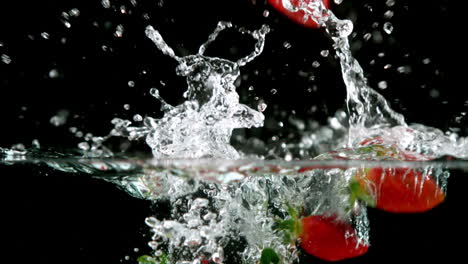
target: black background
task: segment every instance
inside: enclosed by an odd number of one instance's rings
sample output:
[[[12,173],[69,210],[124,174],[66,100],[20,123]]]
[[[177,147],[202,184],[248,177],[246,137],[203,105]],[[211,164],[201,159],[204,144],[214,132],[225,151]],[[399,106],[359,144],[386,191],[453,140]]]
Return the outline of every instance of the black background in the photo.
[[[323,122],[344,104],[345,91],[336,61],[332,55],[331,42],[322,31],[302,28],[284,18],[260,0],[186,1],[170,0],[160,1],[138,0],[135,7],[128,1],[111,1],[113,8],[104,10],[99,0],[73,1],[48,0],[44,1],[3,1],[0,6],[0,56],[5,53],[13,60],[8,64],[0,62],[0,146],[5,147],[20,143],[30,146],[32,139],[38,139],[44,147],[75,147],[80,140],[67,130],[73,126],[84,132],[99,135],[107,134],[111,127],[110,121],[114,116],[130,118],[135,114],[159,116],[159,102],[148,96],[149,87],[158,87],[163,97],[171,104],[181,103],[186,80],[175,75],[175,62],[160,53],[144,35],[146,25],[151,24],[160,31],[168,44],[180,55],[194,54],[220,20],[228,20],[239,26],[255,29],[265,22],[272,28],[261,56],[242,69],[243,77],[238,83],[242,101],[254,107],[263,99],[268,105],[265,115],[270,119],[285,122],[285,128],[271,127],[248,132],[265,137],[275,134],[284,137],[288,128],[287,117],[294,115]],[[142,220],[151,213],[149,203],[132,198],[112,185],[83,175],[70,176],[42,167],[32,166],[0,168],[0,174],[4,179],[3,188],[4,218],[9,223],[3,227],[10,232],[3,238],[9,245],[7,254],[23,263],[119,263],[128,255],[132,264],[137,255],[149,252],[145,244],[149,233]],[[380,91],[391,103],[395,110],[403,113],[409,122],[417,122],[468,135],[466,117],[460,114],[467,111],[468,93],[465,86],[453,83],[452,62],[457,56],[456,36],[450,33],[451,22],[448,12],[448,0],[430,1],[396,0],[393,7],[386,6],[384,0],[344,0],[343,4],[331,7],[339,17],[353,19],[356,34],[351,41],[354,53],[366,72],[373,88],[379,81],[386,80],[389,88]],[[372,245],[368,255],[346,263],[405,263],[441,259],[450,264],[457,252],[455,239],[462,225],[459,207],[465,199],[462,194],[466,181],[461,172],[456,172],[450,181],[448,201],[433,211],[419,215],[392,215],[370,210]],[[254,42],[248,37],[229,31],[220,35],[219,40],[209,48],[207,55],[236,59],[251,52]],[[49,123],[50,118],[63,108],[71,112],[66,125],[56,128]],[[80,9],[80,16],[69,18],[70,28],[64,26],[61,14],[74,8]],[[364,33],[379,32],[383,37],[382,42],[364,41]],[[389,20],[395,28],[391,36],[383,32],[382,24]],[[124,32],[122,38],[114,37],[115,27],[123,24]],[[412,70],[409,74],[398,73],[397,67],[409,65]],[[388,10],[394,10],[393,19],[385,19],[383,14]],[[330,56],[324,59],[319,52],[325,49],[330,50]],[[55,68],[60,75],[50,79],[49,72]],[[321,63],[319,68],[312,67],[313,60]],[[130,104],[130,111],[123,110],[123,104]],[[41,37],[43,32],[50,34],[48,40]],[[124,15],[120,10],[121,5],[127,7]],[[128,87],[128,81],[134,81],[135,87]],[[393,65],[389,70],[383,68],[388,64]],[[132,248],[140,248],[140,252],[134,252]],[[422,63],[428,57],[431,63]],[[310,77],[311,71],[315,76],[314,81]],[[376,55],[385,52],[384,58]]]

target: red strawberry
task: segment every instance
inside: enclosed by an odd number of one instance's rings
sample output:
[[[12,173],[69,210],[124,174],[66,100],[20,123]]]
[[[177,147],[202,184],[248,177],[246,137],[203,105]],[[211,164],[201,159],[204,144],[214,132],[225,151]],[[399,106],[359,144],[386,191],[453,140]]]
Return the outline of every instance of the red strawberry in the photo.
[[[283,0],[268,0],[269,4],[271,5],[277,10],[288,17],[290,19],[296,23],[306,27],[313,28],[319,28],[319,26],[316,22],[309,18],[306,20],[304,20],[304,15],[305,15],[304,11],[301,10],[296,12],[293,12],[285,8],[283,4]],[[304,1],[304,3],[309,3],[311,0],[289,0],[292,5],[295,6],[299,6],[300,2]],[[325,7],[328,8],[329,6],[329,0],[322,0]]]
[[[278,228],[284,231],[286,242],[295,242],[298,238],[300,247],[307,253],[321,259],[328,261],[337,261],[360,256],[367,252],[369,245],[365,243],[359,243],[357,234],[354,228],[345,220],[341,219],[335,215],[315,215],[300,218],[298,212],[292,208],[288,209],[291,218],[283,221],[279,224]]]
[[[433,179],[426,177],[420,172],[416,170],[407,168],[378,168],[367,169],[358,172],[352,185],[358,183],[359,188],[351,187],[352,195],[358,198],[365,197],[367,201],[369,196],[374,199],[375,207],[385,211],[397,213],[415,213],[428,211],[444,201],[445,195]]]
[[[301,219],[300,234],[299,236],[301,248],[306,252],[318,258],[328,261],[337,261],[351,258],[363,255],[368,251],[368,245],[359,243],[356,232],[350,224],[339,219],[335,216],[309,216]]]

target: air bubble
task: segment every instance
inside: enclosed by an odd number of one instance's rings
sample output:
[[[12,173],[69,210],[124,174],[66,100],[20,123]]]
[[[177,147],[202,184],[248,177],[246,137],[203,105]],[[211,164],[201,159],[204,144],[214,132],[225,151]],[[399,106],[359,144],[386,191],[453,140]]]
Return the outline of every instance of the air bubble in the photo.
[[[410,66],[408,65],[404,66],[401,66],[397,68],[397,71],[400,73],[407,74],[411,73],[412,70]]]
[[[48,74],[49,78],[50,78],[54,79],[59,77],[59,73],[57,69],[53,69],[51,70],[50,70]]]
[[[371,33],[368,33],[364,34],[363,38],[365,41],[369,41],[372,37],[372,34]]]
[[[79,9],[75,8],[74,8],[70,10],[68,14],[71,16],[76,17],[77,17],[81,14],[80,13]]]
[[[378,84],[378,88],[381,89],[386,89],[387,87],[387,82],[385,81],[380,81]]]
[[[6,54],[2,54],[1,57],[1,61],[6,64],[10,64],[12,62],[11,58],[7,55]]]
[[[88,151],[90,149],[90,145],[86,142],[82,142],[78,144],[78,148],[84,151]]]
[[[393,30],[393,26],[390,22],[386,22],[385,24],[384,22],[383,29],[387,34],[391,34]]]
[[[267,106],[267,104],[262,102],[263,103],[258,104],[257,108],[260,112],[264,112],[266,110]]]
[[[321,56],[326,57],[329,55],[329,50],[323,50],[320,52]]]
[[[101,5],[105,8],[110,8],[111,6],[110,1],[108,0],[102,0],[101,3]]]
[[[123,36],[124,29],[123,25],[119,24],[119,26],[118,24],[114,33],[114,36],[119,38]]]
[[[137,114],[136,113],[133,117],[133,119],[135,122],[139,122],[143,121],[143,117],[141,115]]]
[[[389,10],[387,10],[384,14],[384,18],[389,19],[391,19],[393,17],[394,13],[393,11]]]

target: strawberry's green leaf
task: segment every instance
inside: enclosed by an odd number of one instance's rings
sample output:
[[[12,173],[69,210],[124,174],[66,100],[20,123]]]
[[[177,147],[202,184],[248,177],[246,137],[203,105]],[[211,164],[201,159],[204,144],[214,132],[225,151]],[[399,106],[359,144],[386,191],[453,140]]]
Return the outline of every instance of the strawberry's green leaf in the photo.
[[[354,206],[355,200],[358,199],[364,202],[369,206],[371,207],[375,207],[376,206],[376,202],[374,197],[367,192],[361,185],[359,181],[354,180],[350,182],[349,186],[351,195],[350,196],[350,203],[351,207]]]
[[[159,261],[161,262],[158,264],[168,264],[168,257],[167,255],[163,253],[160,257]]]
[[[147,255],[142,255],[144,256],[141,256],[137,259],[138,263],[139,264],[156,264],[156,260],[152,257]]]
[[[280,264],[280,259],[276,252],[271,248],[264,248],[262,251],[260,262],[260,264]]]

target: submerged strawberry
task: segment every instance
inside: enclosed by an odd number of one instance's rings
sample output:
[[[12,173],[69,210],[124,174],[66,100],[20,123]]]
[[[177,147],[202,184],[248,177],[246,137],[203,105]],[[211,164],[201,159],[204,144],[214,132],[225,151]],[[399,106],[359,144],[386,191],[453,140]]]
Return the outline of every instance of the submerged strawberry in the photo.
[[[284,6],[284,2],[289,2],[293,8],[298,7],[301,3],[302,2],[306,4],[307,4],[313,0],[285,0],[287,1],[281,0],[268,0],[268,3],[278,11],[280,12],[296,23],[306,27],[313,28],[319,28],[319,25],[314,21],[310,18],[305,18],[305,12],[301,10],[294,12],[289,10]],[[322,0],[323,3],[326,8],[330,7],[329,6],[329,0]]]
[[[427,211],[435,207],[444,201],[446,195],[433,179],[424,175],[418,170],[407,168],[378,168],[367,169],[357,172],[354,184],[358,183],[360,188],[351,188],[353,193],[359,198],[366,196],[375,199],[370,203],[374,203],[375,207],[385,211],[397,213],[414,213]],[[366,198],[368,202],[370,198]]]
[[[301,232],[299,236],[301,248],[306,252],[318,258],[328,261],[337,261],[361,256],[367,252],[369,246],[361,243],[359,243],[355,229],[348,223],[342,220],[340,220],[335,216],[309,216],[301,219]]]
[[[290,213],[291,219],[287,219],[280,223],[279,229],[283,230],[286,235],[286,241],[293,242],[298,241],[301,248],[307,253],[323,260],[330,261],[337,261],[357,257],[365,254],[368,250],[369,245],[364,243],[360,243],[357,233],[350,223],[345,220],[341,219],[335,215],[315,215],[304,217],[299,217],[295,211],[290,209]]]

